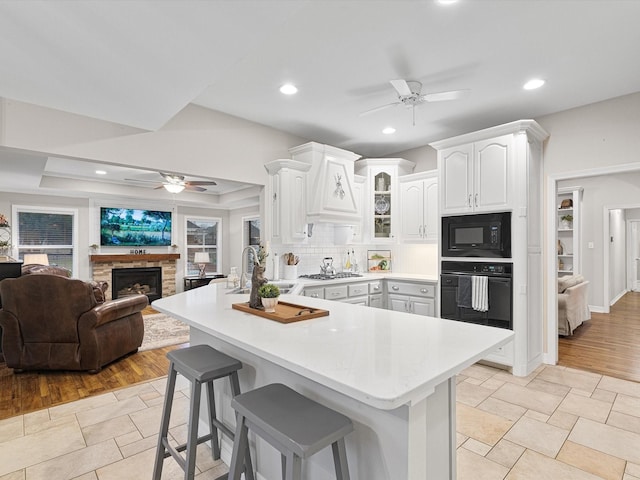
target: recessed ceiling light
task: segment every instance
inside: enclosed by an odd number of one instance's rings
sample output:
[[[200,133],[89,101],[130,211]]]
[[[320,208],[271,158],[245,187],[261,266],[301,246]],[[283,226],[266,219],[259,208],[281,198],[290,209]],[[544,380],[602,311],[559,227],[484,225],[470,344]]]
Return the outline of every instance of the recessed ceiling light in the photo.
[[[291,95],[295,94],[299,91],[298,90],[296,86],[292,84],[285,84],[280,87],[280,92],[286,95]]]
[[[396,129],[392,127],[385,127],[382,131],[382,133],[387,135],[392,134],[396,132]]]
[[[456,3],[457,3],[458,0],[437,0],[436,3],[443,5],[450,5]]]
[[[533,90],[542,87],[545,83],[545,81],[541,79],[531,79],[522,86],[526,90]]]
[[[106,175],[107,173],[106,171],[102,170],[96,170],[95,173],[99,175]]]

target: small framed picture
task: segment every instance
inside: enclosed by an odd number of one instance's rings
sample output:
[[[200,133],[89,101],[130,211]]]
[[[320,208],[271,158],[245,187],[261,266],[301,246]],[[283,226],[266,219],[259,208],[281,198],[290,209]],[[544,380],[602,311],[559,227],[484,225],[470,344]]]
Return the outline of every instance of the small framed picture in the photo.
[[[367,260],[368,264],[368,272],[391,272],[391,250],[368,250]]]

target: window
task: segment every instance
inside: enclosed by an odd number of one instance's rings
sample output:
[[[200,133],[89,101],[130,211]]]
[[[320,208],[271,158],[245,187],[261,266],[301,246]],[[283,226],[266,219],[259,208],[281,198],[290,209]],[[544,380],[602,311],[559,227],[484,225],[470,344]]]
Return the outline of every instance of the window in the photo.
[[[195,252],[205,252],[209,254],[209,263],[206,264],[205,273],[215,273],[219,272],[221,247],[219,243],[220,241],[219,229],[221,224],[221,219],[217,218],[203,218],[185,217],[186,246],[187,258],[185,275],[197,275],[199,272],[199,265],[194,263]]]
[[[77,235],[76,229],[78,212],[74,209],[53,209],[41,207],[13,206],[14,227],[13,234],[14,244],[17,245],[18,259],[24,259],[24,254],[46,254],[50,265],[55,265],[63,267],[75,273],[76,261]]]

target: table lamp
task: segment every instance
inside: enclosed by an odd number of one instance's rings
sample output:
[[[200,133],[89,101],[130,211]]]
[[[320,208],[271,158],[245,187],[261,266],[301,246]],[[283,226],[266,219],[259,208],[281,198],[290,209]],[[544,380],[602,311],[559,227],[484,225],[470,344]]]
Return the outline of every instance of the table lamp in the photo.
[[[35,264],[44,265],[49,265],[48,256],[47,254],[24,254],[23,261],[25,265]]]
[[[209,253],[205,252],[196,252],[194,256],[194,263],[199,265],[199,278],[205,278],[206,276],[205,270],[206,264],[210,263],[210,258]]]

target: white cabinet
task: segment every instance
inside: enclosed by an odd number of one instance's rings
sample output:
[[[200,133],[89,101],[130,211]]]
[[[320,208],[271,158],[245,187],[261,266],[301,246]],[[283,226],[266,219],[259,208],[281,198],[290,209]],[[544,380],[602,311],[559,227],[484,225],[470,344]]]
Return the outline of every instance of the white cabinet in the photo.
[[[383,308],[383,292],[382,281],[376,280],[368,282],[358,282],[334,283],[324,286],[312,286],[304,288],[303,295],[315,298],[321,298],[360,305]]]
[[[437,171],[402,176],[399,181],[401,206],[401,240],[411,242],[438,242],[438,184]]]
[[[274,244],[283,244],[298,243],[307,239],[306,202],[306,176],[310,166],[301,162],[283,159],[285,160],[277,160],[267,163],[265,167],[269,173],[269,182],[268,186],[266,215],[268,228],[268,236]]]
[[[356,173],[366,176],[367,180],[363,204],[364,225],[364,237],[367,241],[382,244],[396,243],[399,231],[399,216],[400,212],[399,205],[398,176],[412,173],[415,163],[407,160],[398,158],[385,158],[383,159],[362,159],[355,162]]]
[[[500,211],[511,207],[511,182],[513,155],[513,135],[504,135],[498,137],[443,149],[438,152],[438,160],[440,176],[440,190],[441,214]]]
[[[542,225],[542,144],[549,134],[533,120],[520,120],[514,122],[431,143],[438,152],[440,203],[440,215],[477,212],[506,211],[511,213],[511,235],[513,271],[512,312],[514,339],[512,343],[487,356],[486,359],[510,366],[515,376],[526,376],[542,363],[543,353],[544,309],[542,255],[543,236]]]
[[[400,311],[427,316],[434,316],[435,312],[435,296],[436,286],[432,283],[421,283],[387,280],[387,284],[388,300],[387,304],[389,310]]]
[[[580,240],[582,188],[579,187],[558,188],[557,201],[557,240],[558,274],[559,276],[576,274],[581,273],[581,245]]]

